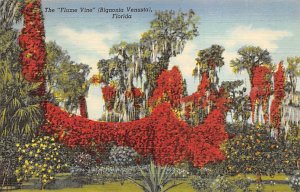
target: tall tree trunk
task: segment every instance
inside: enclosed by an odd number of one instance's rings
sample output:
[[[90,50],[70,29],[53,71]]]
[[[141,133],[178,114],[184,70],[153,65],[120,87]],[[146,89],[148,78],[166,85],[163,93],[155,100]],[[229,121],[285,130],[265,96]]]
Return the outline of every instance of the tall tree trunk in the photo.
[[[259,114],[260,107],[260,103],[256,104],[255,105],[255,112],[256,116],[254,124],[257,123],[261,122],[260,121],[259,118],[260,120],[260,112]]]
[[[79,100],[80,114],[81,116],[86,118],[88,117],[87,106],[85,96],[81,96],[80,95]]]

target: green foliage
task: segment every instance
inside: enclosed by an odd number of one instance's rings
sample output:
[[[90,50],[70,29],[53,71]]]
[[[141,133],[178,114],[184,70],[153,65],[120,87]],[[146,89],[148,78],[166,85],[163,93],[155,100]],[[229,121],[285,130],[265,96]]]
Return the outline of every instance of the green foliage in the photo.
[[[66,159],[64,153],[63,146],[57,143],[55,143],[55,139],[53,137],[45,136],[41,136],[34,138],[28,143],[21,145],[17,143],[16,146],[18,149],[19,154],[18,157],[19,165],[15,172],[18,183],[28,179],[32,177],[38,177],[40,181],[41,185],[41,190],[50,182],[54,180],[55,174],[59,172],[65,166],[64,162]]]
[[[288,57],[287,59],[288,65],[286,71],[288,73],[292,73],[296,75],[296,76],[300,76],[300,57]]]
[[[285,126],[289,126],[289,129],[287,133],[285,133],[286,135],[286,139],[289,140],[299,140],[300,138],[300,125],[297,123],[289,122],[289,124]]]
[[[110,151],[110,154],[109,159],[111,164],[118,166],[127,166],[136,164],[136,159],[137,161],[138,156],[137,152],[133,150],[133,149],[129,147],[119,146],[113,146]]]
[[[248,192],[251,190],[249,189],[251,182],[252,181],[244,177],[240,177],[234,178],[226,176],[223,176],[219,175],[213,178],[207,175],[206,176],[202,175],[202,176],[192,179],[192,185],[194,189],[198,192],[234,192],[239,191]]]
[[[210,74],[211,79],[210,80],[215,83],[218,84],[218,78],[216,69],[217,67],[219,68],[223,66],[224,64],[224,59],[222,55],[225,49],[222,46],[218,45],[213,45],[209,48],[205,49],[199,51],[197,55],[198,56],[196,59],[196,66],[193,71],[193,76],[199,76],[199,78],[200,78],[203,72],[209,72]]]
[[[165,167],[156,166],[153,162],[151,162],[149,167],[148,167],[146,171],[145,171],[141,169],[140,170],[142,177],[141,183],[132,179],[133,182],[143,189],[144,192],[165,192],[181,184],[181,183],[167,185],[172,181],[172,178],[173,172]]]
[[[6,29],[11,27],[14,23],[19,21],[21,20],[21,16],[20,9],[22,5],[22,1],[18,0],[8,0],[10,1],[1,0],[0,3],[0,24],[1,28],[5,28]]]
[[[193,179],[192,180],[192,187],[198,192],[212,192],[211,186],[212,182],[210,178],[204,178],[198,177]]]
[[[18,34],[16,30],[12,29],[1,29],[0,27],[0,60],[3,61],[10,63],[11,66],[13,67],[14,71],[19,68],[21,67],[18,62],[19,54],[19,48],[17,44],[17,38]]]
[[[286,174],[289,175],[293,173],[295,169],[299,169],[300,161],[300,155],[299,157],[300,151],[300,139],[298,138],[296,139],[286,140],[284,144],[284,146],[282,146],[282,151],[280,154],[279,158],[281,158],[284,166],[284,169],[283,169]]]
[[[16,31],[12,30],[8,30],[6,31],[0,31],[0,43],[1,41],[0,52],[1,57],[0,64],[0,131],[1,135],[14,135],[18,137],[27,137],[34,134],[35,132],[40,126],[43,121],[43,116],[42,111],[40,105],[40,99],[32,94],[40,85],[36,83],[30,83],[26,81],[23,77],[21,73],[21,69],[19,65],[18,60],[19,50],[16,43],[17,35]]]
[[[155,14],[155,18],[151,21],[151,25],[150,29],[142,34],[142,37],[138,43],[132,43],[122,42],[111,47],[110,52],[112,58],[105,60],[100,60],[98,63],[98,68],[104,82],[107,83],[116,82],[117,92],[114,111],[120,114],[120,121],[129,120],[133,120],[140,116],[138,114],[130,116],[132,112],[128,107],[132,101],[128,101],[120,98],[124,97],[124,91],[129,90],[133,87],[133,81],[135,80],[142,87],[145,94],[145,105],[142,107],[146,107],[147,99],[151,96],[153,91],[156,86],[156,80],[163,70],[168,69],[169,61],[171,57],[174,57],[182,52],[187,41],[192,39],[198,35],[198,31],[197,26],[198,22],[198,18],[191,9],[188,13],[169,11],[157,11]],[[146,113],[148,112],[142,109],[135,111],[142,111]],[[122,119],[124,115],[126,117]]]
[[[33,135],[40,126],[43,121],[43,114],[39,102],[39,98],[30,94],[40,85],[38,84],[32,84],[23,79],[22,75],[19,72],[13,73],[10,68],[8,64],[0,61],[0,90],[1,94],[0,99],[0,131],[2,135],[8,135],[13,134],[17,136],[28,136]]]
[[[236,192],[238,189],[238,187],[233,180],[231,180],[228,178],[224,176],[218,176],[213,182],[211,186],[212,190],[212,191],[221,192]]]
[[[232,119],[235,123],[240,123],[242,128],[246,127],[247,122],[250,117],[251,113],[251,105],[249,96],[246,94],[246,89],[244,86],[242,89],[239,87],[243,85],[243,81],[239,80],[235,80],[237,81],[228,81],[222,82],[221,87],[223,87],[229,95],[230,100],[229,107]]]
[[[184,13],[180,11],[176,12],[172,10],[158,11],[155,14],[155,19],[151,21],[151,29],[144,33],[142,35],[140,42],[144,49],[149,49],[152,53],[156,52],[156,53],[161,55],[161,57],[158,57],[158,68],[163,69],[167,69],[170,57],[175,56],[183,51],[184,46],[187,40],[191,40],[198,35],[198,31],[197,26],[199,19],[191,9],[188,13]]]
[[[300,191],[300,172],[298,171],[296,171],[290,178],[290,185],[293,190],[297,192],[298,191]]]
[[[223,147],[224,152],[226,156],[225,164],[229,173],[234,174],[244,173],[245,174],[249,174],[251,173],[259,175],[273,175],[276,173],[284,171],[288,171],[296,166],[293,156],[297,154],[297,151],[290,151],[291,147],[280,138],[276,140],[275,138],[271,137],[269,132],[267,131],[265,127],[258,126],[250,128],[241,133],[236,135],[233,139],[228,140]]]
[[[298,77],[300,76],[300,57],[288,57],[287,59],[288,65],[286,69],[287,76],[288,82],[287,86],[289,87],[289,93],[290,91],[293,95],[296,92],[297,78]]]
[[[252,75],[251,68],[255,66],[264,65],[262,64],[271,65],[272,60],[270,54],[267,50],[264,50],[259,47],[251,46],[242,46],[238,51],[239,58],[234,59],[230,61],[231,67],[233,67],[233,71],[237,73],[238,72],[242,72],[240,71],[246,70],[250,78],[251,79],[252,79]]]
[[[86,79],[90,71],[90,67],[88,65],[80,63],[78,64],[71,61],[70,57],[67,52],[60,47],[56,42],[51,41],[46,44],[47,52],[47,56],[46,65],[45,72],[46,70],[47,90],[47,94],[48,100],[54,103],[58,104],[63,105],[66,110],[70,112],[73,112],[77,110],[79,105],[79,97],[87,94],[89,87],[89,83]]]
[[[2,185],[9,184],[9,181],[14,178],[15,178],[14,172],[17,166],[17,148],[15,145],[16,142],[19,141],[16,137],[10,137],[0,137],[0,182]]]

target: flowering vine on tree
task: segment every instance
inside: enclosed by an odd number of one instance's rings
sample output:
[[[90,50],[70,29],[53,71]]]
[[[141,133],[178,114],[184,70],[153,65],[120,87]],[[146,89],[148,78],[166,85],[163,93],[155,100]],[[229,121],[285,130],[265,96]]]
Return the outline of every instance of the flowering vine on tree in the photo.
[[[125,91],[125,98],[127,99],[135,101],[133,103],[133,104],[136,109],[137,109],[141,108],[143,100],[144,93],[142,92],[140,88],[139,88],[134,87],[130,89]]]
[[[183,98],[183,102],[188,103],[192,103],[194,106],[199,107],[202,103],[202,107],[204,107],[204,102],[206,99],[206,93],[209,87],[210,83],[208,76],[206,72],[202,73],[200,84],[199,84],[196,92],[189,96]]]
[[[45,78],[43,72],[44,67],[46,59],[45,36],[44,26],[40,0],[31,0],[26,2],[24,6],[21,10],[24,18],[24,24],[23,28],[19,37],[19,45],[22,50],[20,56],[20,62],[22,66],[22,73],[25,79],[31,82],[38,82],[42,84],[38,89],[36,95],[43,96],[45,92]]]
[[[157,106],[157,105],[166,101],[170,102],[170,103],[173,108],[177,108],[180,106],[182,97],[183,97],[183,80],[180,71],[175,65],[170,71],[166,70],[161,73],[157,80],[157,86],[153,93],[153,95],[149,100],[149,105],[153,107]]]
[[[262,105],[262,109],[264,121],[266,123],[268,123],[269,116],[268,113],[268,106],[269,100],[271,93],[272,82],[271,81],[271,76],[272,74],[271,69],[266,66],[256,66],[251,69],[253,76],[251,80],[251,85],[252,85],[250,93],[250,97],[252,114],[252,122],[256,122],[255,119],[255,113],[257,118],[258,118],[258,113],[259,113],[258,109],[260,104]]]
[[[98,122],[87,119],[80,116],[72,115],[47,102],[47,113],[46,115],[47,123],[44,127],[45,132],[56,135],[60,141],[70,147],[79,146],[89,149],[92,145],[101,148],[109,143],[115,143],[119,146],[126,146],[131,147],[142,156],[152,156],[155,162],[161,165],[172,165],[187,160],[192,160],[195,166],[201,167],[210,162],[218,161],[224,159],[219,147],[222,142],[227,139],[227,134],[225,131],[225,116],[227,109],[228,100],[224,91],[221,87],[218,92],[211,94],[210,99],[213,103],[211,111],[202,124],[194,128],[190,127],[187,123],[179,119],[176,115],[173,107],[181,103],[181,95],[179,90],[183,89],[178,84],[173,78],[175,73],[181,76],[177,68],[174,68],[170,71],[165,71],[161,78],[167,77],[168,82],[161,82],[159,89],[154,91],[154,97],[159,97],[164,93],[168,94],[169,99],[156,106],[153,110],[150,116],[131,122],[115,123],[117,122]],[[115,97],[115,87],[107,86],[103,88],[103,96],[105,101],[108,102]],[[138,88],[133,88],[132,92],[126,92],[127,97],[141,97],[142,94]],[[199,93],[205,93],[207,81],[205,75],[199,89]],[[166,85],[167,90],[173,90],[170,92],[164,91],[162,87]]]
[[[279,131],[281,122],[281,117],[282,109],[281,105],[283,100],[285,96],[284,86],[285,84],[285,77],[284,72],[285,74],[283,67],[282,62],[280,62],[277,70],[274,74],[274,98],[271,105],[271,119],[270,117],[271,125],[278,131]]]
[[[103,100],[104,98],[106,109],[109,111],[111,111],[113,108],[116,95],[116,88],[113,86],[108,85],[104,87],[102,87]]]
[[[202,126],[193,128],[178,118],[172,110],[170,103],[164,103],[156,107],[153,111],[151,115],[145,118],[131,122],[118,123],[110,122],[98,122],[87,119],[80,116],[72,115],[47,102],[47,112],[46,117],[48,122],[44,127],[44,131],[50,134],[58,135],[59,140],[68,146],[72,147],[79,146],[86,148],[93,146],[102,146],[106,143],[114,142],[118,145],[131,147],[140,154],[144,156],[151,155],[157,164],[164,165],[171,165],[187,160],[192,156],[192,160],[196,166],[202,166],[208,162],[214,162],[223,159],[219,147],[220,143],[227,138],[227,134],[224,129],[224,115],[221,108],[214,109]],[[207,153],[201,153],[197,150],[200,144],[202,146],[201,150],[207,151]],[[215,155],[206,156],[211,150]],[[199,138],[197,136],[205,134]],[[191,134],[195,136],[190,137]]]

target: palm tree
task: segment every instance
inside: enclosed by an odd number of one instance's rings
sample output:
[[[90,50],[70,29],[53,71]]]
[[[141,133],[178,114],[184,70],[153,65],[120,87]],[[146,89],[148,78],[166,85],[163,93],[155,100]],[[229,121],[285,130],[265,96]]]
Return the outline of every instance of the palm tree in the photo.
[[[190,40],[199,35],[197,25],[199,21],[199,17],[197,17],[194,11],[190,10],[186,13],[179,11],[178,12],[166,10],[167,11],[157,11],[155,14],[156,18],[151,21],[151,28],[146,32],[142,34],[142,38],[140,40],[141,51],[142,51],[144,58],[143,58],[146,74],[151,74],[152,76],[147,75],[147,85],[149,92],[150,97],[153,91],[156,86],[156,80],[163,70],[167,70],[169,65],[170,59],[171,57],[175,57],[179,54],[181,54],[184,49],[186,42]]]
[[[196,60],[196,65],[194,69],[193,70],[192,74],[195,78],[198,77],[199,79],[199,84],[200,86],[203,82],[207,81],[209,85],[208,86],[205,91],[205,95],[207,96],[211,94],[212,92],[217,91],[218,87],[219,79],[217,73],[217,68],[223,67],[224,63],[224,59],[222,55],[225,49],[222,46],[218,45],[212,45],[212,46],[206,49],[200,50],[198,52]],[[192,108],[192,113],[194,117],[192,118],[194,122],[193,123],[197,124],[203,121],[205,116],[209,113],[212,107],[213,103],[209,98],[205,96],[201,98],[201,101],[205,101],[204,100],[208,101],[208,105],[204,108],[199,106],[193,107]],[[200,91],[199,88],[198,91]]]
[[[237,73],[246,70],[249,76],[249,80],[251,85],[251,90],[253,87],[253,80],[252,82],[253,76],[252,71],[255,67],[263,65],[265,65],[272,68],[271,59],[270,53],[266,50],[261,49],[260,47],[250,46],[243,46],[245,47],[241,47],[238,51],[239,58],[234,59],[230,61],[231,67],[233,68],[233,72]],[[268,109],[268,99],[263,100],[265,101],[260,102],[260,104],[258,105],[262,105],[263,111],[263,113],[266,117],[267,113],[265,109]],[[255,121],[258,121],[259,113],[259,106],[256,106],[254,110],[252,116],[254,120],[254,114],[256,114],[257,120]]]
[[[40,102],[39,98],[31,94],[40,85],[35,83],[30,83],[25,80],[21,74],[21,67],[18,62],[19,54],[19,49],[17,45],[17,32],[12,29],[3,30],[5,29],[0,29],[0,39],[1,43],[0,50],[0,93],[0,135],[12,135],[20,137],[29,136],[35,133],[35,132],[40,125],[43,120],[42,111],[40,106]]]
[[[289,81],[291,85],[291,93],[294,94],[296,92],[297,78],[298,77],[300,76],[300,57],[288,57],[287,59],[288,65],[286,71],[286,72],[288,76]]]
[[[20,9],[22,4],[21,1],[17,0],[0,0],[0,26],[5,29],[9,28],[14,24],[12,23],[17,22],[21,20],[21,16]]]
[[[239,58],[234,59],[230,61],[231,67],[232,67],[234,72],[237,73],[246,70],[249,76],[249,79],[252,86],[252,72],[251,70],[253,67],[263,65],[263,64],[272,66],[271,65],[271,61],[272,61],[270,54],[267,50],[264,50],[259,47],[251,46],[243,46],[245,47],[241,47],[238,51]]]
[[[210,78],[210,82],[213,83],[218,84],[219,79],[218,78],[216,68],[221,68],[224,64],[224,59],[222,55],[225,49],[222,46],[218,45],[213,45],[209,48],[201,50],[198,52],[198,56],[196,59],[196,66],[193,71],[193,76],[199,76],[200,81],[201,79],[201,75],[202,77],[203,73],[207,73]]]
[[[14,135],[20,137],[27,137],[31,136],[36,133],[36,131],[42,124],[43,120],[43,113],[42,109],[40,105],[40,99],[36,96],[32,96],[32,92],[36,90],[40,85],[27,82],[23,77],[19,71],[15,73],[11,71],[10,66],[7,62],[0,61],[0,90],[1,94],[0,101],[0,133],[3,135]]]

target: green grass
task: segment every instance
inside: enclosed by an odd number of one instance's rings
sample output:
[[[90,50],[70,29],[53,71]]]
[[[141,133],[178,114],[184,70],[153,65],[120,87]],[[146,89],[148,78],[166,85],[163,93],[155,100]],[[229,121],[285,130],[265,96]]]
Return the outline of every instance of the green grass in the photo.
[[[137,186],[133,183],[129,181],[126,181],[122,186],[119,182],[105,183],[105,185],[98,185],[100,184],[94,185],[88,185],[84,186],[81,188],[68,188],[56,190],[43,190],[46,192],[142,192],[142,190]],[[171,192],[194,192],[193,188],[191,186],[187,181],[183,181],[183,184],[180,185],[168,191]],[[27,190],[15,190],[13,191],[20,192],[24,192],[39,191],[41,190],[34,190],[31,189]]]
[[[284,174],[278,174],[273,177],[269,176],[262,176],[262,180],[271,180],[275,181],[277,180],[281,180],[285,181],[288,180],[288,176],[287,176]],[[247,177],[252,179],[255,180],[256,178],[256,176],[254,175],[249,174],[248,176],[247,174]]]
[[[137,192],[142,191],[134,184],[129,182],[125,182],[124,186],[119,183],[107,183],[104,185],[88,185],[84,186],[81,188],[67,188],[55,190],[43,190],[46,192],[109,192],[107,191],[116,192],[121,191],[128,192],[135,191]],[[16,190],[14,191],[22,192],[41,191],[39,190],[34,190],[30,189],[28,190]]]
[[[264,185],[263,191],[266,192],[292,192],[291,187],[290,189],[289,185],[285,184],[276,184],[274,185]],[[256,187],[256,184],[251,184],[250,187],[251,190],[254,191],[255,191]]]
[[[81,188],[68,188],[56,190],[43,190],[46,192],[142,192],[142,190],[135,184],[129,181],[125,181],[124,185],[121,185],[120,182],[108,182],[103,185],[99,184],[90,185],[86,185]],[[274,185],[264,185],[264,191],[267,192],[292,192],[291,188],[286,184],[276,184]],[[177,180],[176,182],[182,182],[182,184],[170,190],[169,192],[195,192],[195,191],[192,187],[188,178],[187,180],[181,181]],[[275,180],[273,181],[280,180],[286,180],[288,177],[283,174],[278,174],[279,175],[277,175],[273,177],[266,176],[262,176],[263,180]],[[24,192],[39,191],[41,190],[35,190],[30,189],[26,190],[15,190],[13,191],[20,192]],[[256,188],[256,184],[251,184],[250,189],[254,192]],[[255,175],[246,175],[246,177],[250,178],[254,180],[256,179]],[[64,178],[68,175],[59,175],[59,177]],[[233,179],[235,178],[237,177],[233,177]]]

